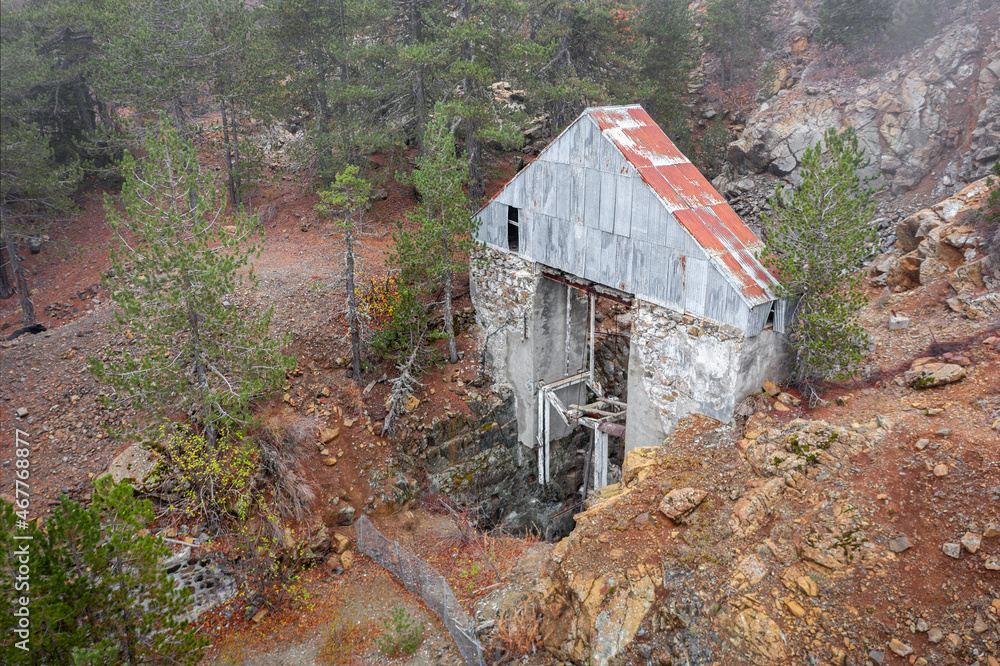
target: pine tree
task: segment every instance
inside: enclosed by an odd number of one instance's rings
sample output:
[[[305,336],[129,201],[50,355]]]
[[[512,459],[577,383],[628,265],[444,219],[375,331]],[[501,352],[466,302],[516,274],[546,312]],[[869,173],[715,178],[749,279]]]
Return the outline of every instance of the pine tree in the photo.
[[[878,177],[859,175],[869,164],[854,129],[849,127],[841,134],[829,128],[822,142],[807,149],[802,158],[802,184],[789,196],[776,196],[772,201],[773,212],[763,218],[766,237],[766,251],[781,283],[780,296],[798,298],[797,315],[791,334],[792,343],[797,353],[795,376],[802,383],[834,377],[851,376],[868,352],[868,336],[858,322],[857,313],[866,302],[860,280],[860,264],[873,248],[877,231],[869,224],[875,209],[876,188],[871,184]]]
[[[468,178],[462,159],[456,155],[454,134],[449,128],[449,118],[445,105],[438,103],[425,134],[426,153],[417,160],[417,169],[411,174],[412,182],[421,195],[422,201],[413,220],[419,225],[412,241],[403,234],[402,247],[413,246],[417,250],[410,256],[401,258],[403,262],[415,262],[429,278],[431,284],[443,288],[443,315],[450,363],[458,363],[454,329],[454,318],[452,300],[454,276],[467,265],[467,256],[472,246],[472,236],[476,223],[468,211],[468,198],[463,188]]]
[[[755,51],[768,40],[771,34],[769,20],[773,0],[709,0],[707,11],[707,39],[709,43],[709,49],[720,57],[720,82],[723,88],[729,88],[737,81],[737,74],[743,75],[753,64]]]
[[[141,163],[128,153],[124,162],[123,212],[105,195],[105,207],[110,226],[120,234],[126,232],[138,239],[138,244],[123,240],[110,254],[116,280],[111,283],[118,325],[137,341],[135,345],[112,354],[109,360],[90,358],[90,372],[130,398],[152,417],[154,425],[188,415],[213,446],[222,426],[245,424],[251,419],[250,401],[275,389],[294,360],[279,351],[285,340],[269,336],[272,308],[244,312],[233,302],[237,289],[256,285],[251,262],[260,253],[260,245],[248,242],[254,224],[248,215],[239,213],[228,220],[223,217],[224,197],[217,188],[204,185],[194,152],[165,121],[146,142],[147,158]]]
[[[62,82],[62,76],[53,77],[54,62],[42,49],[44,43],[29,19],[38,17],[13,9],[5,2],[0,8],[0,106],[0,297],[8,298],[16,293],[20,301],[24,326],[36,323],[33,302],[18,252],[25,236],[40,235],[46,225],[54,219],[67,215],[74,207],[71,197],[81,179],[78,154],[68,149],[60,159],[56,155],[52,144],[59,136],[51,109],[50,90],[60,81],[67,89],[77,78],[77,73],[71,74],[69,82]],[[57,101],[58,116],[68,115]]]
[[[189,591],[177,585],[158,564],[170,551],[145,528],[155,518],[151,501],[135,497],[129,484],[114,484],[108,475],[95,482],[92,505],[86,508],[64,496],[41,530],[32,522],[26,528],[16,529],[17,516],[11,504],[0,499],[0,570],[16,564],[15,549],[30,543],[31,555],[30,591],[16,591],[13,585],[4,586],[0,599],[4,612],[0,618],[0,631],[10,638],[19,619],[13,615],[17,596],[28,595],[31,624],[30,651],[26,654],[7,639],[0,650],[0,658],[4,663],[49,664],[194,664],[200,662],[205,641],[197,637],[192,625],[181,618],[188,610]]]
[[[343,215],[338,224],[344,233],[344,253],[345,259],[344,280],[347,296],[347,312],[352,354],[352,374],[356,383],[361,383],[361,343],[360,324],[355,281],[356,271],[355,234],[363,232],[363,217],[370,204],[371,187],[369,182],[359,176],[359,168],[353,165],[347,167],[343,173],[338,174],[328,190],[319,192],[321,203],[316,206],[316,210],[322,213],[327,213],[337,210]]]
[[[686,0],[650,0],[645,3],[638,29],[644,51],[640,56],[642,65],[640,74],[647,83],[642,95],[645,107],[654,119],[666,126],[669,134],[678,134],[690,114],[687,104],[691,96],[688,91],[691,74],[701,56],[697,42],[693,15]]]
[[[642,63],[641,55],[647,38],[641,6],[625,6],[616,0],[584,0],[580,2],[553,1],[535,4],[529,18],[530,32],[534,43],[545,47],[545,52],[539,62],[533,58],[525,61],[533,76],[528,82],[529,95],[551,114],[554,127],[561,127],[571,121],[586,107],[605,103],[622,104],[638,102],[643,92],[651,92],[646,79],[641,75]]]

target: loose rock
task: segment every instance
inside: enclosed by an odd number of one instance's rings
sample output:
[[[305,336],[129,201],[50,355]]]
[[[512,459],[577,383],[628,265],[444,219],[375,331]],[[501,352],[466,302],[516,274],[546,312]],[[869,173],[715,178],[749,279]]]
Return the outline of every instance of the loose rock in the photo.
[[[886,544],[889,550],[895,553],[900,553],[912,547],[912,545],[906,536],[900,536],[892,539]]]
[[[691,513],[704,499],[707,495],[706,491],[700,489],[690,488],[682,488],[670,491],[660,502],[659,509],[662,513],[676,523],[682,522],[683,517]]]
[[[889,644],[889,648],[892,652],[901,657],[905,657],[909,655],[913,652],[911,646],[893,637]]]
[[[981,545],[981,535],[970,532],[966,532],[960,540],[963,547],[970,553],[975,554],[979,549]]]
[[[910,319],[907,317],[891,316],[889,320],[889,330],[904,330],[909,328],[910,324]]]
[[[923,389],[935,387],[959,381],[966,376],[966,369],[956,364],[927,363],[905,373],[904,378],[907,384],[912,388]]]

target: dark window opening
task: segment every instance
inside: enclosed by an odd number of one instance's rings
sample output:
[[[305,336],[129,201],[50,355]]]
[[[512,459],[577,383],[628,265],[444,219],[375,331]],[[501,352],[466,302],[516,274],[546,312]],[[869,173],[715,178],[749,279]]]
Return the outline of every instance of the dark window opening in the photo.
[[[508,244],[508,249],[513,252],[519,252],[519,210],[512,206],[508,206],[507,240]]]
[[[773,327],[775,316],[777,301],[773,301],[770,306],[769,314],[765,323],[764,328],[765,329]]]

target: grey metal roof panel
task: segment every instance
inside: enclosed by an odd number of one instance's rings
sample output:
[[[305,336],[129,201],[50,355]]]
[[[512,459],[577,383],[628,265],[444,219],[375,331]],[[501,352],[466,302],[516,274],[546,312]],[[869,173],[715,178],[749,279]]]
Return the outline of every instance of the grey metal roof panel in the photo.
[[[602,249],[601,240],[601,233],[599,229],[589,227],[585,227],[586,231],[586,237],[585,259],[583,277],[592,281],[598,282],[601,275],[601,253]]]
[[[572,190],[571,207],[571,220],[574,224],[585,225],[586,198],[586,171],[582,166],[576,165],[569,166]]]
[[[644,294],[648,291],[649,277],[648,273],[649,269],[648,258],[650,255],[650,246],[647,242],[633,238],[631,258],[632,265],[631,272],[631,292],[642,298],[639,294]]]
[[[613,282],[609,285],[626,292],[634,293],[633,278],[632,270],[633,266],[632,259],[632,243],[631,239],[620,235],[615,235],[617,247],[615,257],[615,262],[614,273],[618,281],[617,283]]]
[[[746,333],[749,337],[753,337],[759,334],[763,329],[771,310],[772,304],[770,302],[760,304],[750,309],[747,321]]]
[[[526,209],[519,212],[519,254],[523,257],[533,261],[537,251],[535,247],[535,227],[534,225],[535,215],[530,209]]]
[[[696,314],[704,315],[706,298],[706,283],[708,264],[707,260],[694,257],[684,257],[682,268],[685,298],[684,309]]]

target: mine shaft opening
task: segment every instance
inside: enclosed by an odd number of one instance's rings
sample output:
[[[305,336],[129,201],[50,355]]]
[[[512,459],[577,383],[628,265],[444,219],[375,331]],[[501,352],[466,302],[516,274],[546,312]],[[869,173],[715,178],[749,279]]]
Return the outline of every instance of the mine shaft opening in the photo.
[[[632,296],[564,274],[544,272],[543,277],[551,294],[561,287],[565,290],[566,317],[564,377],[540,383],[537,407],[538,482],[545,488],[561,480],[552,477],[552,446],[565,447],[572,451],[573,463],[569,469],[562,465],[565,513],[579,511],[592,493],[620,480],[625,448],[624,439],[627,415],[628,379],[632,308]],[[586,302],[587,323],[582,368],[570,362],[572,348],[583,339],[578,321],[573,331],[573,300]],[[555,520],[546,538],[566,536],[572,527]]]

